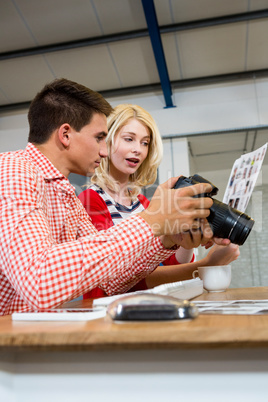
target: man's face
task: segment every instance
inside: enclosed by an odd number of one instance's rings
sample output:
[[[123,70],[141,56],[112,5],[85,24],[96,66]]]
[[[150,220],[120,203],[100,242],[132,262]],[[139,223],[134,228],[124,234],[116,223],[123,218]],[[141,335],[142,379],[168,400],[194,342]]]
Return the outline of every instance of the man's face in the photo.
[[[107,157],[107,148],[106,144],[107,128],[107,123],[106,116],[103,114],[95,113],[90,123],[82,128],[79,132],[72,130],[72,138],[70,158],[70,173],[74,173],[86,176],[91,176],[99,165],[102,157]]]

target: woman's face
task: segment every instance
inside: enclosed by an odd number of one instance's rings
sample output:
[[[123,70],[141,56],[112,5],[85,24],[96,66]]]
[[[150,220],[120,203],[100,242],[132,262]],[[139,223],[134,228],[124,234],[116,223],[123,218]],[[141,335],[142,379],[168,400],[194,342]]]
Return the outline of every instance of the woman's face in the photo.
[[[148,128],[139,121],[133,118],[128,121],[126,125],[121,128],[116,135],[115,138],[114,144],[111,150],[110,163],[110,173],[114,178],[118,180],[121,178],[127,179],[132,174],[136,172],[146,158],[148,154],[150,139],[150,133]]]

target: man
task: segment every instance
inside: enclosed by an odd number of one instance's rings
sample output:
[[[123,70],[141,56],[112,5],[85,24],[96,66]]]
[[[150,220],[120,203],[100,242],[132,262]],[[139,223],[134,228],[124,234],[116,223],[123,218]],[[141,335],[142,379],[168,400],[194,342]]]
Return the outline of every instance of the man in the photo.
[[[65,79],[58,79],[44,87],[31,103],[28,116],[30,128],[28,145],[25,150],[5,153],[0,156],[0,195],[1,209],[0,226],[1,230],[0,315],[10,314],[15,311],[24,311],[32,309],[46,309],[57,306],[99,286],[109,294],[124,292],[151,272],[180,245],[191,247],[199,245],[203,238],[198,228],[208,215],[212,200],[208,198],[191,198],[194,194],[210,191],[210,185],[202,184],[178,190],[172,189],[176,181],[176,177],[158,188],[147,210],[103,232],[97,232],[67,179],[70,172],[89,176],[99,164],[102,157],[107,156],[105,138],[107,134],[106,118],[112,109],[108,102],[99,94],[83,86]],[[212,231],[208,229],[204,241],[212,237]],[[181,233],[192,229],[191,237]]]

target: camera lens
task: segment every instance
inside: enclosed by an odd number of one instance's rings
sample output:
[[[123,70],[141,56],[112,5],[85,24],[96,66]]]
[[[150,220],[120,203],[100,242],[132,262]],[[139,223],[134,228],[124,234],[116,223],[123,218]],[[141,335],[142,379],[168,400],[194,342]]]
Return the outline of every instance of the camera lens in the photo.
[[[233,243],[239,245],[243,245],[247,238],[254,224],[254,220],[247,215],[221,202],[216,199],[212,198],[213,204],[210,210],[210,214],[207,219],[213,231],[214,237],[227,238]],[[210,183],[212,187],[211,193],[201,194],[197,197],[211,197],[217,194],[218,188],[211,183],[197,174],[188,178],[183,176],[179,178],[174,187],[175,189],[190,186],[199,183]]]
[[[213,231],[214,236],[224,238],[228,238],[233,243],[239,245],[243,245],[247,238],[254,224],[254,220],[247,215],[213,198],[213,204],[210,210],[210,214],[207,219],[211,226]]]

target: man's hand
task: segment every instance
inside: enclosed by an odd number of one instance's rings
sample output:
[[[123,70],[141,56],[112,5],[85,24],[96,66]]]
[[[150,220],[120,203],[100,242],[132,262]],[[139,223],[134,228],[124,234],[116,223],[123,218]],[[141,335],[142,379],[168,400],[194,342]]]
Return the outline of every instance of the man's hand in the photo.
[[[202,183],[183,188],[173,189],[178,177],[169,180],[158,187],[147,209],[139,214],[151,227],[155,236],[166,235],[172,235],[182,233],[191,230],[196,230],[200,225],[199,220],[207,217],[210,213],[209,209],[213,203],[212,199],[208,197],[193,198],[193,196],[199,194],[211,192],[211,185],[207,183]]]

